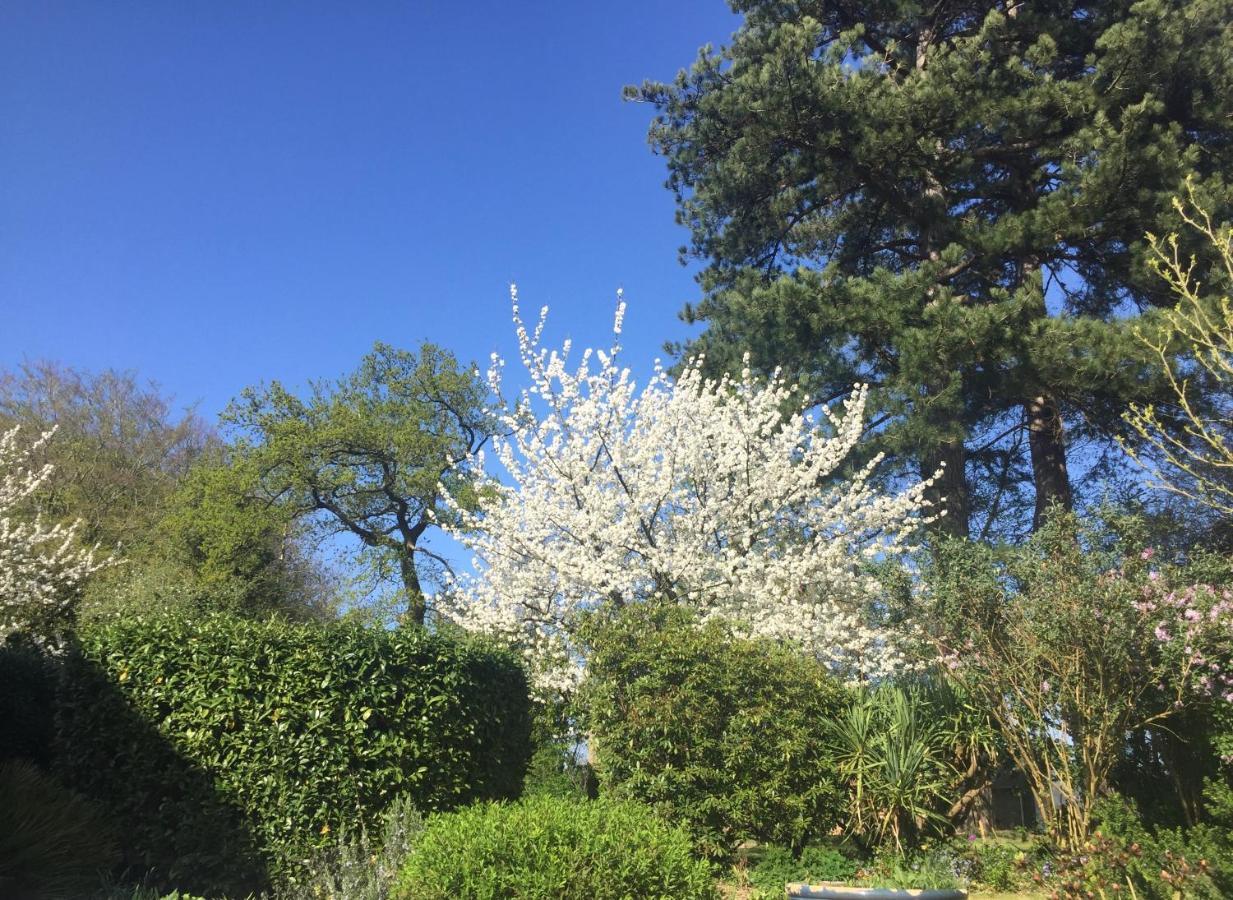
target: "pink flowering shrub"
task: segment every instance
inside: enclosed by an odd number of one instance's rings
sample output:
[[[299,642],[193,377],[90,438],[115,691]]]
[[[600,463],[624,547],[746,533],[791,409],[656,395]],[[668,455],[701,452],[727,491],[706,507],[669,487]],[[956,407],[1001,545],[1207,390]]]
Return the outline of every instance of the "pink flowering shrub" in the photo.
[[[1210,584],[1185,567],[1158,561],[1153,549],[1129,548],[1106,530],[1081,527],[1074,517],[1060,515],[1024,546],[996,549],[961,542],[941,549],[930,580],[927,623],[945,673],[991,711],[1004,738],[1007,753],[1028,779],[1047,826],[1062,847],[1080,848],[1091,836],[1091,803],[1107,790],[1131,733],[1170,728],[1186,715],[1233,703],[1233,599],[1224,586]]]
[[[1229,662],[1233,653],[1233,590],[1208,584],[1172,584],[1170,578],[1159,570],[1152,569],[1142,587],[1142,598],[1134,603],[1135,607],[1152,626],[1152,633],[1159,646],[1158,651],[1168,660],[1174,677],[1185,679],[1188,687],[1205,696],[1233,704],[1233,665]],[[1144,551],[1141,558],[1147,560],[1152,558],[1150,549]]]

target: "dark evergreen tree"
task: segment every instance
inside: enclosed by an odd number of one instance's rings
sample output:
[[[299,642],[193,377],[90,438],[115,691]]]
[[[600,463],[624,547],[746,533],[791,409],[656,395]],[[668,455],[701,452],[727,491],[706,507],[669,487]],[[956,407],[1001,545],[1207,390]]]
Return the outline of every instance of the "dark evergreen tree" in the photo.
[[[947,502],[949,531],[965,535],[979,510],[987,524],[1005,511],[1019,484],[1034,486],[1033,523],[1053,504],[1072,505],[1067,447],[1117,433],[1127,401],[1150,396],[1152,367],[1128,325],[1140,313],[1173,301],[1146,266],[1144,232],[1177,230],[1170,202],[1192,172],[1209,210],[1227,216],[1233,191],[1224,180],[1233,160],[1233,3],[1228,0],[1058,0],[987,2],[972,0],[733,0],[746,21],[723,51],[704,48],[694,66],[670,84],[648,82],[626,92],[659,107],[650,142],[667,160],[681,220],[693,235],[683,254],[705,260],[702,301],[684,313],[707,328],[684,352],[705,352],[711,366],[734,369],[746,351],[760,368],[782,366],[825,399],[860,379],[874,384],[882,411],[880,441],[926,475],[946,463],[937,491]]]

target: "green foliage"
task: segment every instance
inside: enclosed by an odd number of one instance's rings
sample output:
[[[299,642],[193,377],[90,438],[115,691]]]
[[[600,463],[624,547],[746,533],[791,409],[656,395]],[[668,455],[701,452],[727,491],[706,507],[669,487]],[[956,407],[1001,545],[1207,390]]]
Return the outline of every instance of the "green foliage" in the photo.
[[[94,891],[118,860],[115,839],[110,825],[95,807],[25,760],[0,763],[0,896],[14,900],[75,900]]]
[[[323,619],[329,617],[330,607],[323,597],[312,596],[318,586],[305,582],[297,584],[300,575],[280,566],[250,580],[240,577],[206,579],[197,571],[181,562],[157,557],[113,567],[94,576],[86,586],[78,618],[84,623],[157,615],[180,615],[195,617],[223,614],[235,617],[264,619],[274,615],[294,620]],[[323,594],[328,597],[328,589],[321,585]]]
[[[755,890],[755,897],[759,900],[780,900],[784,895],[785,884],[792,882],[815,883],[825,881],[849,881],[854,878],[859,868],[857,863],[834,848],[822,846],[811,846],[803,849],[797,858],[789,849],[781,847],[768,847],[762,852],[754,866],[749,870],[748,881]]]
[[[594,752],[601,793],[650,803],[668,819],[689,828],[704,856],[726,859],[741,841],[750,840],[799,848],[834,827],[844,812],[844,794],[832,760],[819,739],[820,721],[839,713],[846,694],[822,664],[793,649],[735,637],[717,622],[698,628],[690,610],[656,604],[638,604],[607,621],[591,622],[588,678],[583,687],[581,706]]]
[[[708,328],[688,349],[716,368],[739,371],[746,351],[757,369],[783,368],[822,398],[841,394],[857,379],[877,385],[873,400],[890,418],[877,432],[881,445],[929,475],[944,458],[948,471],[937,487],[952,512],[937,525],[966,535],[969,512],[984,513],[991,533],[1014,531],[1051,499],[1066,501],[1066,447],[1088,438],[1105,441],[1118,432],[1127,400],[1161,393],[1150,352],[1126,324],[1127,308],[1172,305],[1168,292],[1148,269],[1146,231],[1177,231],[1171,199],[1194,171],[1206,204],[1219,221],[1233,208],[1228,172],[1233,168],[1233,60],[1228,0],[1142,0],[1138,2],[941,3],[742,0],[732,5],[746,20],[727,48],[702,50],[693,67],[670,84],[648,83],[628,93],[659,108],[649,141],[666,159],[681,222],[692,230],[687,254],[703,261],[702,300],[685,314]]]
[[[225,610],[235,614],[258,617],[275,612],[300,618],[321,614],[324,596],[330,593],[321,576],[321,567],[311,560],[302,532],[285,505],[256,499],[259,476],[250,462],[221,451],[204,459],[187,472],[166,504],[166,512],[160,522],[156,558],[132,576],[133,585],[121,584],[112,590],[112,608],[128,605],[132,609],[149,599],[168,601],[187,608]],[[171,584],[159,591],[158,577],[165,572]],[[157,599],[139,596],[156,592]]]
[[[404,793],[423,810],[447,809],[480,799],[513,797],[519,793],[529,751],[529,703],[525,673],[513,656],[480,643],[456,641],[413,628],[391,631],[347,625],[170,616],[109,622],[86,628],[68,666],[60,713],[58,759],[71,784],[103,803],[120,826],[130,864],[136,871],[154,870],[158,884],[201,892],[260,888],[268,872],[281,880],[295,880],[298,865],[342,829],[373,828],[386,805]]]
[[[1133,804],[1114,796],[1100,800],[1093,811],[1099,827],[1081,849],[1062,859],[1057,871],[1057,890],[1061,896],[1077,898],[1121,893],[1147,900],[1172,900],[1179,897],[1207,900],[1228,897],[1233,890],[1233,845],[1226,830],[1202,826],[1186,829],[1150,829],[1144,826],[1138,811]]]
[[[443,488],[465,506],[474,501],[469,459],[487,440],[491,428],[485,405],[488,390],[473,368],[461,368],[451,353],[426,342],[414,353],[378,343],[355,372],[336,381],[313,382],[307,399],[297,396],[278,383],[246,390],[227,410],[223,419],[237,434],[235,465],[219,473],[236,479],[236,488],[258,506],[276,506],[300,522],[311,526],[322,536],[347,533],[360,543],[362,559],[374,567],[379,580],[390,574],[403,584],[406,614],[421,625],[426,611],[422,582],[441,562],[421,542],[424,532],[450,515],[440,496]]]
[[[956,753],[956,745],[963,742],[991,745],[991,736],[975,735],[962,727],[966,712],[957,702],[957,695],[938,687],[885,685],[857,696],[841,714],[822,723],[827,739],[827,746],[847,783],[849,812],[847,825],[852,834],[867,846],[892,844],[898,853],[947,827],[963,788],[967,752]],[[978,751],[970,762],[989,771],[991,761],[987,752]]]
[[[1190,706],[1203,702],[1191,683],[1195,675],[1181,642],[1162,642],[1149,617],[1149,601],[1180,581],[1185,571],[1156,571],[1149,555],[1096,523],[1083,528],[1070,516],[1057,516],[1026,545],[996,550],[964,542],[940,546],[929,578],[931,604],[927,614],[938,647],[947,660],[947,673],[996,720],[1010,757],[1029,780],[1036,802],[1053,837],[1072,851],[1083,844],[1091,829],[1091,804],[1109,784],[1131,734],[1150,727],[1167,727]]]
[[[379,830],[370,835],[364,826],[341,833],[335,845],[318,853],[306,868],[303,883],[274,893],[277,900],[385,900],[424,826],[424,822],[408,796],[401,796],[390,803],[382,817]]]
[[[1218,771],[1206,780],[1204,792],[1208,812],[1214,822],[1228,829],[1233,829],[1233,704],[1217,704],[1212,717],[1213,728],[1209,736]]]
[[[11,371],[0,371],[0,428],[20,424],[36,434],[55,428],[56,432],[34,463],[54,465],[55,477],[37,497],[40,514],[53,521],[82,519],[81,541],[88,546],[99,542],[107,553],[121,545],[126,559],[143,555],[158,535],[158,521],[179,480],[199,456],[217,440],[209,427],[192,412],[175,414],[173,401],[154,384],[141,382],[134,373],[112,370],[90,373],[51,362],[25,362]]]
[[[545,794],[562,798],[585,799],[591,794],[594,780],[590,767],[577,759],[577,746],[568,742],[552,742],[538,745],[532,754],[525,782],[524,795]]]
[[[956,889],[965,887],[965,881],[957,872],[957,861],[954,855],[944,850],[935,850],[930,852],[918,852],[905,855],[899,854],[887,855],[876,860],[860,879],[861,884],[872,887],[900,889]]]
[[[547,794],[559,797],[579,799],[593,798],[596,792],[595,775],[590,765],[581,759],[583,738],[577,733],[568,701],[559,700],[537,701],[532,730],[534,749],[524,784],[524,795]]]
[[[482,804],[431,819],[391,894],[392,900],[451,900],[462,897],[478,900],[660,900],[715,900],[718,896],[707,865],[692,857],[689,836],[659,819],[648,808],[635,803],[606,800],[583,801],[539,795],[512,805]]]
[[[965,839],[957,837],[952,845],[958,861],[957,867],[966,880],[990,890],[1010,892],[1029,887],[1034,881],[1038,883],[1044,879],[1040,872],[1044,864],[1052,859],[1047,844],[1042,841],[1018,844],[996,839],[978,839],[972,834]]]

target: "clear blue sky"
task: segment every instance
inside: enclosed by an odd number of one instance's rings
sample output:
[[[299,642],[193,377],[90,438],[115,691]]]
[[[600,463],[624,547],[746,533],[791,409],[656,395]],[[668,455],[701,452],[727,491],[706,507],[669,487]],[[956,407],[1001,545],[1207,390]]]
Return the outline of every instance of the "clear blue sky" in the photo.
[[[675,315],[696,288],[675,254],[688,235],[675,223],[663,165],[645,146],[650,107],[621,102],[621,86],[649,77],[667,79],[693,59],[700,44],[724,42],[740,22],[721,0],[590,2],[190,3],[9,1],[0,14],[0,367],[42,357],[89,369],[135,369],[211,418],[245,385],[276,378],[292,384],[346,372],[377,339],[409,347],[427,338],[483,363],[494,349],[513,356],[506,285],[516,279],[527,307],[552,306],[552,337],[570,334],[583,346],[606,339],[617,286],[624,286],[629,300],[628,360],[643,374],[665,339],[685,334]]]

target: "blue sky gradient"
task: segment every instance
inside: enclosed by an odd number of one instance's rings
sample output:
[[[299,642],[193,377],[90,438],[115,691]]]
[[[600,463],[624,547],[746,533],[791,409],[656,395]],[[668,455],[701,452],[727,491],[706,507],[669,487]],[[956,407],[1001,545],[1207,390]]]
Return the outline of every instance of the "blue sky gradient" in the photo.
[[[45,358],[88,369],[134,369],[212,419],[244,386],[276,378],[292,385],[349,371],[376,339],[407,347],[428,338],[482,364],[493,350],[514,357],[506,285],[516,279],[527,308],[551,305],[550,339],[571,335],[580,346],[606,342],[617,286],[628,296],[627,357],[643,381],[664,340],[686,334],[676,314],[697,289],[675,253],[688,234],[675,224],[664,164],[645,145],[651,108],[621,101],[623,84],[673,76],[707,42],[724,43],[740,22],[720,0],[495,3],[70,3],[29,1],[0,4],[0,366]]]

